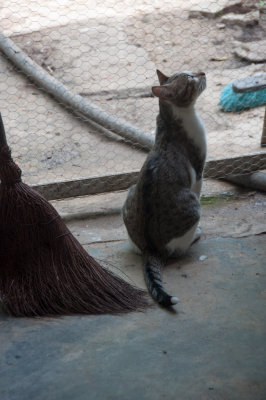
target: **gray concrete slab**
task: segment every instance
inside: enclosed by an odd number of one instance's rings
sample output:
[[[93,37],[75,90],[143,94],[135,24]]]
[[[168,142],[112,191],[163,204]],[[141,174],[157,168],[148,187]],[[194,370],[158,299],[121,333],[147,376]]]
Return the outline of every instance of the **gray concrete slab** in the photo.
[[[238,213],[238,222],[248,229],[252,215],[255,222],[265,220],[265,196],[253,195],[241,200],[209,205],[203,209],[203,240],[193,246],[187,256],[182,259],[169,263],[164,272],[164,282],[170,293],[178,295],[181,301],[176,308],[176,312],[168,312],[155,305],[143,313],[135,313],[123,316],[72,316],[56,319],[14,319],[0,312],[0,400],[69,400],[128,399],[159,400],[163,399],[202,400],[266,400],[266,316],[265,233],[243,237],[229,237],[234,234],[241,236],[243,232],[237,228],[233,231],[233,213]],[[125,231],[119,214],[89,220],[68,222],[70,228],[92,255],[114,271],[140,287],[145,287],[142,275],[140,257],[129,252],[126,241]],[[226,225],[230,220],[227,237],[223,237]],[[213,229],[215,217],[217,229]],[[203,261],[199,260],[201,255],[205,256]],[[261,233],[252,228],[251,232]]]
[[[172,314],[156,307],[144,313],[128,315],[123,317],[69,317],[58,320],[13,319],[1,315],[1,359],[0,364],[1,400],[48,399],[52,400],[67,399],[178,399],[235,399],[264,400],[266,395],[265,288],[265,236],[258,236],[242,239],[213,239],[199,244],[184,262],[181,270],[169,267],[172,285],[178,288],[182,300],[178,314]],[[205,265],[197,263],[198,255],[203,252],[209,255]],[[187,279],[181,276],[186,273]]]

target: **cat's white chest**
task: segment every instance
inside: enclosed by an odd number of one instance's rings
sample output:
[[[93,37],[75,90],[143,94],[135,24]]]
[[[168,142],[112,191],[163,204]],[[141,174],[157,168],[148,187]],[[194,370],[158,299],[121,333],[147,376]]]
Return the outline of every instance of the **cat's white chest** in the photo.
[[[184,121],[184,128],[185,128],[188,135],[200,149],[202,153],[206,153],[206,147],[207,149],[205,130],[203,124],[201,120],[197,115],[194,115],[190,117],[192,118],[186,118]]]
[[[206,155],[207,148],[207,144],[205,130],[204,126],[201,120],[197,114],[193,106],[185,108],[180,108],[174,107],[174,114],[177,119],[182,119],[182,124],[185,130],[187,135],[195,144],[199,149],[202,154]]]
[[[202,184],[202,179],[198,180],[197,179],[196,172],[195,170],[189,162],[189,170],[191,181],[191,189],[200,199],[200,195]]]
[[[201,120],[197,114],[194,105],[186,108],[182,108],[174,107],[173,111],[175,118],[181,120],[187,136],[192,140],[197,147],[201,155],[204,159],[206,158],[207,148],[207,144],[205,130],[204,126]],[[198,180],[197,179],[196,171],[189,162],[189,167],[188,165],[191,181],[191,189],[199,198],[202,184],[202,179]]]

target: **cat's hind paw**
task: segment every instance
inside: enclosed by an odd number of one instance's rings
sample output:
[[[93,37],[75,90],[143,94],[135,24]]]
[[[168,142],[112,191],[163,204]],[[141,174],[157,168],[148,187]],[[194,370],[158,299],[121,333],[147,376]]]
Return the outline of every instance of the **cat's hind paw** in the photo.
[[[193,244],[197,242],[199,239],[200,241],[201,233],[201,227],[199,224],[194,234],[193,239],[191,244]]]

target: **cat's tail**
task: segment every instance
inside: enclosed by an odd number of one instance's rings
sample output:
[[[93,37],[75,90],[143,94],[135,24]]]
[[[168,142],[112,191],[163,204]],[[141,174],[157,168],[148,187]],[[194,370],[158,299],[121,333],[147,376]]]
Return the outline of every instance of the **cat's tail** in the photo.
[[[164,289],[161,277],[161,270],[165,264],[162,258],[156,255],[154,255],[148,252],[145,252],[143,258],[143,264],[144,276],[147,287],[153,299],[161,305],[165,307],[169,307],[177,303],[178,303],[179,299],[174,296],[170,296]]]

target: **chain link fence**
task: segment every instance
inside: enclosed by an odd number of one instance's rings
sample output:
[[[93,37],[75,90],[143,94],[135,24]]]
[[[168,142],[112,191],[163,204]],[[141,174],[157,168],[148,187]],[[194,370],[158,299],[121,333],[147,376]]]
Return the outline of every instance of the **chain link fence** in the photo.
[[[266,169],[264,116],[265,105],[239,112],[224,112],[219,105],[222,88],[235,79],[265,74],[266,43],[265,39],[266,21],[266,8],[263,1],[251,0],[241,1],[173,0],[127,0],[122,2],[113,0],[49,0],[44,2],[40,0],[3,0],[0,9],[0,107],[13,156],[23,170],[24,182],[35,185],[51,199],[128,188],[135,180],[154,138],[155,119],[158,112],[158,100],[152,96],[150,87],[157,84],[156,68],[169,75],[182,70],[205,71],[207,76],[207,88],[198,101],[198,111],[206,127],[208,144],[208,159],[205,176],[217,178],[232,174],[240,174]]]

